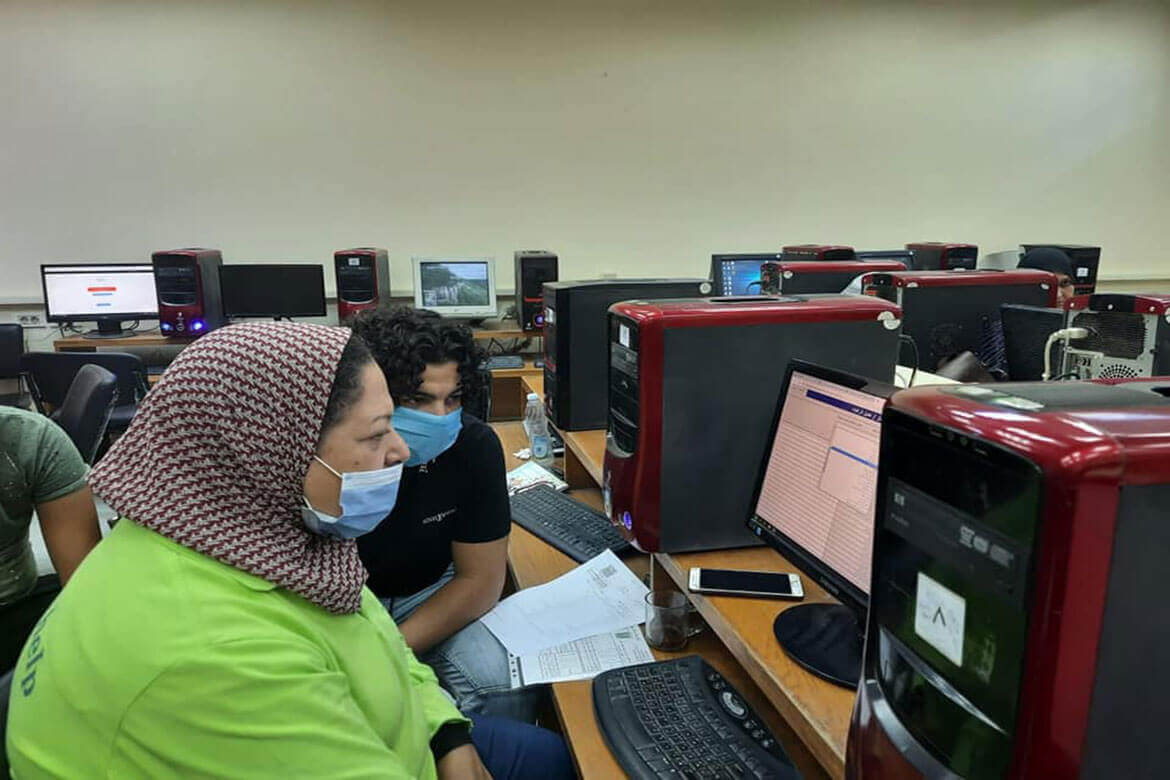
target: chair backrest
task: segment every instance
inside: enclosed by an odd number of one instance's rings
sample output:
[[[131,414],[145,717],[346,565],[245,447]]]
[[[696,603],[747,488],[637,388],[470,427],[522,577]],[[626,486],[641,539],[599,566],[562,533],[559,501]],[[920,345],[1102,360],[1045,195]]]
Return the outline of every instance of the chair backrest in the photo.
[[[117,379],[116,406],[134,404],[144,396],[148,389],[145,366],[141,358],[134,354],[117,352],[91,352],[85,353],[63,352],[29,352],[21,357],[21,372],[28,378],[30,388],[38,404],[47,403],[57,407],[62,405],[75,376],[84,365],[91,364],[101,366],[115,375]]]
[[[106,431],[116,396],[117,379],[113,373],[98,365],[86,364],[78,371],[60,407],[53,413],[52,418],[67,433],[87,464],[92,464]]]
[[[5,745],[10,693],[15,670],[9,670],[0,677],[0,777],[9,777],[9,766],[6,754]]]
[[[23,327],[19,324],[0,324],[0,379],[14,379],[20,376],[20,359],[24,352],[24,342]]]

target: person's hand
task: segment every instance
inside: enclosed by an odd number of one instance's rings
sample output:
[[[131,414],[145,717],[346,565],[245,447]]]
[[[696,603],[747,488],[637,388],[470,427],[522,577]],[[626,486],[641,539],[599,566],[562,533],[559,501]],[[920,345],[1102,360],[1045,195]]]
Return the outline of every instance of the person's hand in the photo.
[[[472,744],[466,744],[450,751],[436,764],[439,780],[491,780],[491,776],[481,760]]]

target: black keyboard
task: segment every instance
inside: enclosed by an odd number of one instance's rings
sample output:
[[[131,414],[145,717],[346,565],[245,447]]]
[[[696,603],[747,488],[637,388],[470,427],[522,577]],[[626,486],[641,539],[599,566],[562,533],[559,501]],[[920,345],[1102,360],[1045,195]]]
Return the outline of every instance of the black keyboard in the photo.
[[[592,690],[595,710],[603,736],[622,769],[632,778],[717,778],[792,779],[800,776],[773,735],[730,684],[698,656],[691,656],[611,670],[594,677]]]
[[[606,515],[561,493],[548,485],[539,484],[511,496],[511,511],[513,521],[578,562],[584,562],[609,549],[619,554],[630,549],[630,545],[610,522]]]
[[[520,369],[524,367],[524,360],[522,356],[518,355],[496,355],[488,357],[484,364],[488,370],[509,369]]]

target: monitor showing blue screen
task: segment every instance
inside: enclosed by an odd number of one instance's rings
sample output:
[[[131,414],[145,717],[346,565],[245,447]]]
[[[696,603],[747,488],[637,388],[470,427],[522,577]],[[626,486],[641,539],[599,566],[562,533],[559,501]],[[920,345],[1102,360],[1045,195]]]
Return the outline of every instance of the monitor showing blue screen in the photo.
[[[761,265],[765,262],[779,258],[777,254],[761,254],[757,255],[715,255],[712,259],[712,280],[715,296],[761,295],[760,274]]]

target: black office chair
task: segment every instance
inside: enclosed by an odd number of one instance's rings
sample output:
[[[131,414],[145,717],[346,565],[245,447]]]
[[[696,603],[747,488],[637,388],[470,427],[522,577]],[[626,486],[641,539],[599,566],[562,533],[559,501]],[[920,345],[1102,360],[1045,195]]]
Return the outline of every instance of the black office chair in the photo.
[[[109,433],[120,433],[128,427],[136,411],[138,402],[144,397],[148,389],[146,368],[141,358],[133,354],[116,352],[62,353],[30,352],[21,357],[21,368],[38,409],[44,414],[46,403],[56,408],[61,406],[75,377],[82,367],[88,364],[98,365],[114,374],[117,379],[117,392],[108,425]]]
[[[15,670],[13,669],[0,676],[0,777],[9,777],[10,771],[5,748],[7,719],[9,706],[9,698]]]
[[[61,405],[50,416],[69,436],[86,462],[92,465],[106,433],[116,397],[117,379],[114,374],[98,365],[86,364],[78,371]]]
[[[16,380],[18,384],[17,392],[0,395],[0,405],[20,406],[27,407],[28,397],[24,390],[20,362],[21,357],[24,353],[24,342],[23,327],[19,324],[0,324],[0,380]]]

